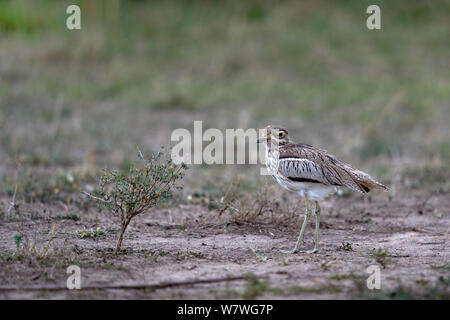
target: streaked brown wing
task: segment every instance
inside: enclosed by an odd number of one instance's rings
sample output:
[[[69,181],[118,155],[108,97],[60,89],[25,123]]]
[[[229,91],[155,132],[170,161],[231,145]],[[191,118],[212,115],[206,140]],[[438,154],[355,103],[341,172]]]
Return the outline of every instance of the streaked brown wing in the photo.
[[[289,179],[293,181],[306,182],[314,182],[323,184],[332,186],[333,182],[328,180],[324,174],[321,166],[307,159],[293,158],[284,158],[279,160],[278,173]]]
[[[310,179],[326,185],[341,186],[345,186],[351,189],[362,192],[368,192],[368,189],[358,183],[347,169],[352,167],[338,160],[324,150],[321,150],[308,145],[290,145],[289,148],[285,148],[280,153],[278,170],[280,174],[292,180]]]

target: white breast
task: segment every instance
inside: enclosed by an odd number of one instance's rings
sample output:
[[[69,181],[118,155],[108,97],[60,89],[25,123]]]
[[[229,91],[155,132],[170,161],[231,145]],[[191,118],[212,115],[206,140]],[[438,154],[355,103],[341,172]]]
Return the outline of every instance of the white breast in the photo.
[[[306,194],[310,200],[314,201],[318,201],[322,200],[336,191],[338,189],[334,186],[326,185],[320,183],[304,182],[298,182],[292,181],[286,178],[282,175],[278,174],[278,158],[279,156],[277,151],[273,151],[266,154],[266,165],[268,168],[270,173],[274,173],[272,175],[281,186],[290,191],[298,193],[303,198]]]

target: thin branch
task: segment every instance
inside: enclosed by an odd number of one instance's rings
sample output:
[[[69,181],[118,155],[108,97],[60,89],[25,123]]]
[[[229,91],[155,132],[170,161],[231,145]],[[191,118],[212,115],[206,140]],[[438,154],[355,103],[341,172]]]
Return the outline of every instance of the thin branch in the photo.
[[[87,192],[83,191],[80,192],[83,194],[84,194],[93,199],[96,200],[103,202],[103,203],[112,204],[112,203],[103,199],[93,195]]]

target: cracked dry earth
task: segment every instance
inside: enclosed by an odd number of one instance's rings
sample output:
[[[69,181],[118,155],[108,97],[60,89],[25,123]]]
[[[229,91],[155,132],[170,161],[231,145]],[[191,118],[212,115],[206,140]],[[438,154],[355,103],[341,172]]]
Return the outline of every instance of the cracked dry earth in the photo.
[[[93,211],[79,212],[81,219],[77,221],[55,219],[56,213],[63,209],[57,206],[23,205],[23,214],[26,218],[22,228],[37,239],[48,239],[48,229],[56,223],[56,236],[52,243],[54,250],[48,259],[38,262],[14,257],[15,239],[20,223],[16,221],[1,222],[0,239],[1,260],[0,283],[2,287],[43,287],[37,291],[18,290],[0,291],[0,298],[99,299],[183,299],[248,298],[281,299],[424,298],[449,298],[450,251],[448,247],[450,232],[450,197],[445,194],[428,197],[414,195],[395,197],[391,201],[385,193],[373,194],[370,201],[357,195],[346,198],[334,198],[322,203],[319,254],[281,254],[279,249],[290,249],[295,243],[301,220],[285,224],[276,224],[264,219],[249,221],[227,217],[218,217],[218,213],[199,206],[182,206],[170,209],[159,209],[136,218],[127,231],[122,248],[123,252],[117,256],[112,254],[117,234],[116,228],[97,239],[76,237],[77,231],[100,227],[106,229],[116,227],[105,214]],[[101,286],[115,284],[151,284],[189,280],[234,277],[251,273],[261,278],[181,286],[162,289],[112,289],[47,291],[44,287],[65,286],[67,278],[66,267],[72,264],[81,266],[82,286]],[[369,265],[379,266],[381,273],[381,290],[368,290],[366,283],[369,274],[365,272]],[[314,224],[310,221],[302,249],[312,249]],[[41,212],[37,217],[33,212]]]

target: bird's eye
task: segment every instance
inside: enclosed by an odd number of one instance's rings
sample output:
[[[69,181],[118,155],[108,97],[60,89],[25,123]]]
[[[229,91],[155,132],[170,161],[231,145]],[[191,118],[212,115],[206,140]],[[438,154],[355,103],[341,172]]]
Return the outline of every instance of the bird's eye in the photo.
[[[279,138],[282,138],[284,136],[284,132],[282,131],[281,130],[278,134]]]

